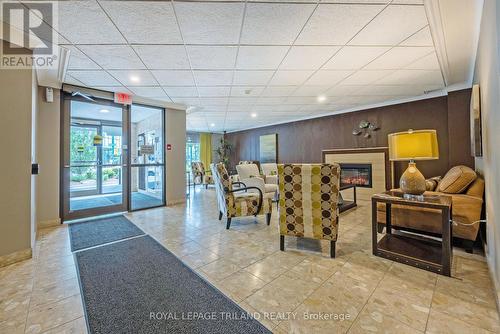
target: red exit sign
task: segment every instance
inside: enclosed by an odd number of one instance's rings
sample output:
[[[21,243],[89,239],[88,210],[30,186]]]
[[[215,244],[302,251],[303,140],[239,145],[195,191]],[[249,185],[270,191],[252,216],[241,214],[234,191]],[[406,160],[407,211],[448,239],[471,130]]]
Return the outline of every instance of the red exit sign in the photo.
[[[132,96],[128,94],[124,93],[123,93],[118,92],[114,93],[114,102],[120,104],[127,105],[131,105],[132,103]]]

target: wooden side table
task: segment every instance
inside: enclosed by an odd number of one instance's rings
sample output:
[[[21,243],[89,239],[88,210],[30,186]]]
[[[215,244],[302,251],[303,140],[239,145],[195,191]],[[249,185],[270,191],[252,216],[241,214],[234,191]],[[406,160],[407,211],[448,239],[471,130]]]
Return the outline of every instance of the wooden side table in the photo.
[[[401,191],[388,191],[383,193],[372,196],[372,250],[374,255],[382,257],[447,276],[451,276],[452,250],[452,245],[451,241],[452,233],[451,216],[452,202],[451,197],[438,195],[424,196],[421,200],[407,199]],[[441,211],[442,219],[442,235],[441,242],[426,236],[401,232],[393,235],[391,220],[391,208],[393,204],[416,207],[436,209]],[[386,207],[386,233],[378,242],[377,221],[377,203],[385,203]]]
[[[352,201],[343,199],[343,195],[339,192],[339,201],[340,199],[339,212],[341,213],[353,208],[357,207],[357,203],[356,196],[357,198],[356,190],[356,186],[354,185],[341,185],[339,189],[339,191],[341,191],[349,189],[353,189],[353,199]]]

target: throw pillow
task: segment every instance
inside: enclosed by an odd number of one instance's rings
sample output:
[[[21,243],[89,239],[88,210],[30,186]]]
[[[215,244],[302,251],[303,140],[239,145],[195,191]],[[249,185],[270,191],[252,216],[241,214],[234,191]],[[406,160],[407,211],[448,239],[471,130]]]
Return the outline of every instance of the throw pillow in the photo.
[[[466,190],[469,185],[477,178],[476,172],[470,168],[466,166],[456,166],[451,169],[448,172],[439,183],[437,190],[439,192],[454,194],[461,193]]]
[[[437,187],[441,179],[441,176],[437,176],[435,177],[431,177],[433,178],[426,179],[426,191],[434,191]]]

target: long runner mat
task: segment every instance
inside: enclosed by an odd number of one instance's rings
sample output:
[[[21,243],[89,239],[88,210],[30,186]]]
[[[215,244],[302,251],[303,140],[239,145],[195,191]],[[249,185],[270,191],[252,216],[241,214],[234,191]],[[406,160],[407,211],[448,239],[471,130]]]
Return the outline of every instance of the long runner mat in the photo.
[[[271,333],[265,327],[185,265],[170,252],[151,237],[147,235],[82,251],[75,254],[88,326],[90,333],[213,333]]]
[[[120,215],[111,217],[69,224],[69,229],[71,246],[71,250],[75,251],[103,244],[144,234],[145,233],[125,217]]]

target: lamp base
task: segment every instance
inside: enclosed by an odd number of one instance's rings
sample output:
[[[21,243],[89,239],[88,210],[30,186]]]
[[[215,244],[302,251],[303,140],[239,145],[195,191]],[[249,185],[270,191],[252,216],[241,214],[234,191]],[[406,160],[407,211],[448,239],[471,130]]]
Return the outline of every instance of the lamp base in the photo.
[[[425,178],[417,168],[415,162],[410,161],[406,170],[401,177],[400,182],[400,187],[402,191],[406,194],[415,195],[422,195],[426,191],[426,187]]]

